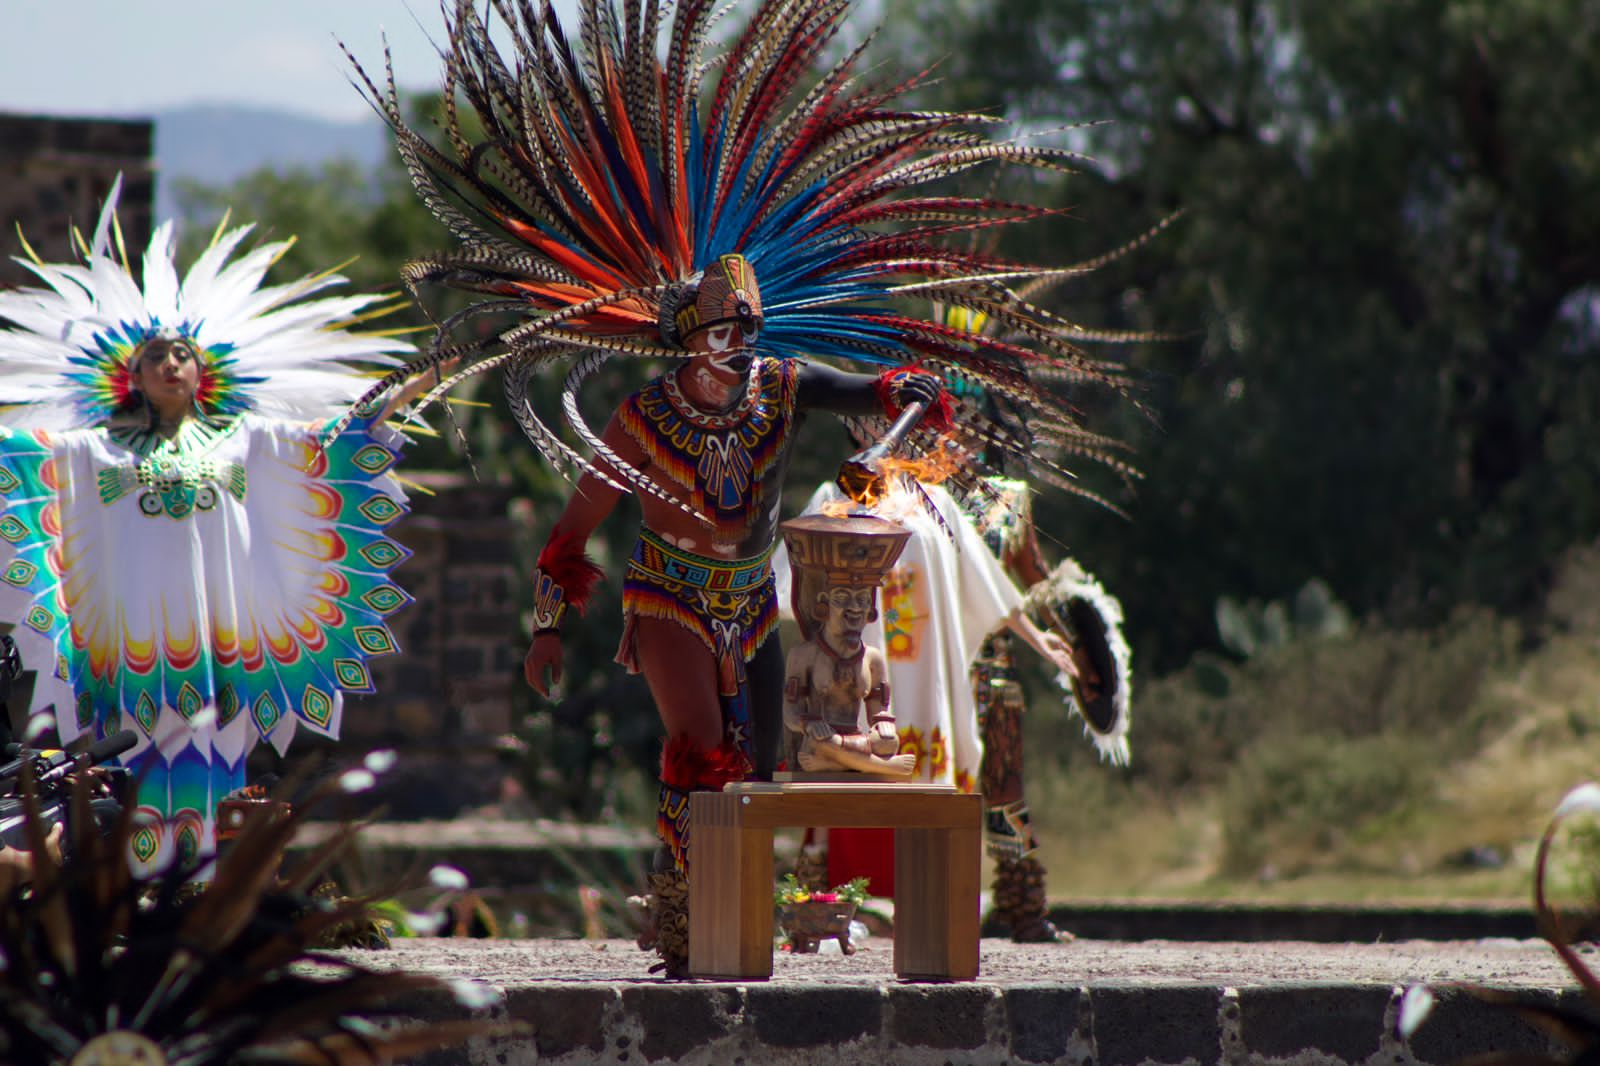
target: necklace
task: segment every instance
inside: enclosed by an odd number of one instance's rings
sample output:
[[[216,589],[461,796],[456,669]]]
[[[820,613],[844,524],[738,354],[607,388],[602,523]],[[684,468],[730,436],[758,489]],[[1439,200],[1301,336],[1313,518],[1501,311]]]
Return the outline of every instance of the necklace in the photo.
[[[722,412],[709,412],[697,405],[685,392],[678,379],[682,368],[665,375],[661,379],[664,394],[676,412],[692,425],[703,429],[725,430],[743,423],[762,398],[760,385],[762,372],[761,359],[753,360],[740,397],[731,408]]]
[[[136,491],[140,512],[150,518],[164,515],[181,520],[196,511],[212,511],[220,500],[219,490],[243,502],[247,487],[245,468],[239,463],[217,461],[210,452],[238,426],[237,420],[219,424],[192,417],[179,423],[175,433],[163,437],[159,427],[121,427],[108,430],[108,436],[138,457],[136,462],[109,466],[98,471],[97,484],[100,501],[107,506]]]

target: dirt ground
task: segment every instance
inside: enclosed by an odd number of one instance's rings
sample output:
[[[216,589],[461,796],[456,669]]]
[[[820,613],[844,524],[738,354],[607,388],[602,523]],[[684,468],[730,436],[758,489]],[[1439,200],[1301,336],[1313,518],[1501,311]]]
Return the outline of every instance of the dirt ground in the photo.
[[[1020,945],[994,938],[982,940],[980,982],[1000,984],[1117,985],[1213,985],[1231,987],[1303,984],[1407,985],[1464,982],[1507,988],[1561,988],[1576,983],[1543,940],[1420,941],[1364,944],[1324,944],[1300,942],[1234,943],[1079,941],[1061,945]],[[504,989],[551,983],[660,981],[647,970],[653,958],[629,941],[412,939],[396,941],[393,950],[358,953],[362,963],[377,967],[400,967],[447,976],[474,978]],[[874,937],[852,956],[776,954],[773,981],[778,983],[853,985],[893,983],[892,941]]]

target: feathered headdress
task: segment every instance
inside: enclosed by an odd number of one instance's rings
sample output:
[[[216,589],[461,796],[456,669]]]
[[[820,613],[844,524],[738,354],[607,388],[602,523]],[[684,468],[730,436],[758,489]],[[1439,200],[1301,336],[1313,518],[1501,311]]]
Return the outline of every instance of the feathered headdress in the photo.
[[[384,335],[346,331],[383,298],[369,295],[305,299],[345,280],[330,271],[285,284],[262,287],[263,276],[293,242],[270,242],[229,261],[252,226],[219,231],[181,280],[174,263],[175,236],[172,222],[158,226],[143,257],[142,284],[133,276],[115,219],[120,177],[108,196],[91,241],[82,247],[83,263],[46,264],[31,252],[18,260],[47,286],[0,292],[0,319],[10,324],[0,356],[0,425],[24,429],[61,430],[91,426],[138,403],[131,388],[130,365],[144,343],[159,337],[188,340],[198,355],[201,377],[195,401],[203,414],[218,418],[253,411],[269,417],[305,420],[330,416],[351,403],[365,383],[350,361],[391,365],[408,345]]]
[[[978,385],[1030,416],[1024,433],[1005,427],[974,404],[960,405],[944,442],[974,454],[995,446],[1018,456],[1045,480],[1067,484],[1060,456],[1088,452],[1073,412],[1028,373],[1037,366],[1071,378],[1120,385],[1116,372],[1074,346],[1084,331],[1024,298],[1017,286],[1054,272],[961,245],[959,235],[1056,214],[1056,209],[950,192],[947,180],[989,163],[1069,172],[1070,152],[990,138],[986,115],[896,109],[895,101],[922,80],[875,86],[856,73],[864,43],[823,69],[821,61],[849,8],[849,0],[763,0],[724,51],[711,50],[711,0],[579,0],[579,35],[572,41],[546,0],[493,0],[483,16],[474,0],[457,0],[446,14],[443,144],[436,146],[405,122],[391,74],[382,90],[355,64],[371,100],[395,130],[399,151],[424,202],[461,242],[459,248],[407,264],[409,285],[441,284],[473,294],[474,304],[442,323],[434,352],[372,389],[372,397],[408,374],[458,355],[468,360],[450,381],[507,363],[507,397],[534,445],[552,462],[651,487],[584,425],[574,397],[581,379],[607,357],[682,357],[658,329],[698,273],[727,254],[740,254],[758,281],[764,318],[755,354],[920,367]],[[603,473],[561,440],[527,401],[529,378],[556,357],[586,350],[563,390],[563,409],[574,431],[607,462]],[[930,297],[986,317],[998,327],[980,336],[928,316]],[[511,324],[483,330],[482,315],[508,315]],[[505,26],[492,36],[485,21],[494,15]],[[934,444],[928,430],[912,443]]]

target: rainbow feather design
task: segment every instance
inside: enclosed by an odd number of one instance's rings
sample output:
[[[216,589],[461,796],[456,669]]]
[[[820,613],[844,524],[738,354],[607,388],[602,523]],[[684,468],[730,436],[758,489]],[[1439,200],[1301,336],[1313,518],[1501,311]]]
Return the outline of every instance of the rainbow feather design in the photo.
[[[50,707],[62,742],[132,729],[139,739],[127,763],[155,762],[140,793],[153,818],[135,839],[137,859],[154,862],[195,847],[209,851],[216,801],[243,782],[244,757],[262,739],[284,751],[298,727],[337,737],[344,693],[373,691],[369,660],[398,650],[385,619],[412,600],[389,575],[410,553],[386,533],[408,510],[393,471],[404,441],[368,414],[325,448],[320,439],[330,421],[370,380],[362,364],[392,365],[403,343],[345,329],[375,301],[369,296],[304,299],[343,279],[328,274],[263,288],[264,273],[286,245],[268,245],[232,258],[248,227],[219,234],[181,281],[173,264],[171,225],[160,226],[144,257],[143,286],[112,252],[114,192],[82,264],[28,263],[47,287],[0,292],[0,316],[13,324],[0,337],[0,440],[0,617],[13,620],[25,660],[40,673],[33,705]],[[203,371],[196,411],[170,439],[152,434],[139,419],[107,420],[129,409],[127,360],[146,337],[175,331],[195,343]]]
[[[1124,388],[1118,368],[1087,356],[1076,341],[1099,338],[1028,300],[1023,285],[1076,272],[1005,260],[972,236],[1054,215],[1059,209],[946,191],[969,170],[1006,166],[1071,172],[1071,152],[994,138],[988,115],[899,109],[896,102],[923,79],[878,85],[858,70],[864,44],[830,64],[824,61],[850,7],[848,0],[761,0],[720,51],[713,43],[711,0],[579,0],[575,40],[545,0],[458,0],[446,6],[443,143],[437,146],[406,122],[390,72],[383,89],[355,63],[370,100],[391,125],[419,196],[461,243],[458,248],[411,262],[403,272],[412,289],[440,284],[473,294],[475,304],[443,324],[433,352],[374,386],[371,395],[451,356],[467,362],[442,389],[470,374],[508,365],[507,395],[531,441],[553,464],[601,471],[562,442],[530,402],[531,366],[584,350],[645,360],[682,356],[659,336],[662,309],[681,285],[722,254],[741,253],[759,277],[765,321],[755,352],[773,358],[811,357],[857,364],[914,364],[983,390],[1026,418],[1004,426],[980,404],[962,403],[943,441],[924,431],[915,443],[976,454],[997,447],[1049,481],[1072,487],[1061,457],[1108,458],[1116,444],[1086,434],[1053,384],[1090,382]],[[599,447],[569,399],[584,374],[574,373],[563,405],[569,424],[632,488],[649,490],[648,481]],[[979,334],[927,316],[934,299],[992,323]],[[478,319],[486,314],[503,320],[486,338]]]

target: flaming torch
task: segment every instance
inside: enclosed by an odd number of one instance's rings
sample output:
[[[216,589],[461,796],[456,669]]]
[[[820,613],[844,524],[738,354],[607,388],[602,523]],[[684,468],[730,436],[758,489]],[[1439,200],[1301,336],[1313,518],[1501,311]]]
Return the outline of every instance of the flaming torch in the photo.
[[[927,402],[914,401],[907,404],[885,435],[877,442],[843,461],[836,479],[837,486],[846,497],[859,503],[870,504],[884,496],[888,489],[888,477],[887,462],[920,421],[927,407]]]

